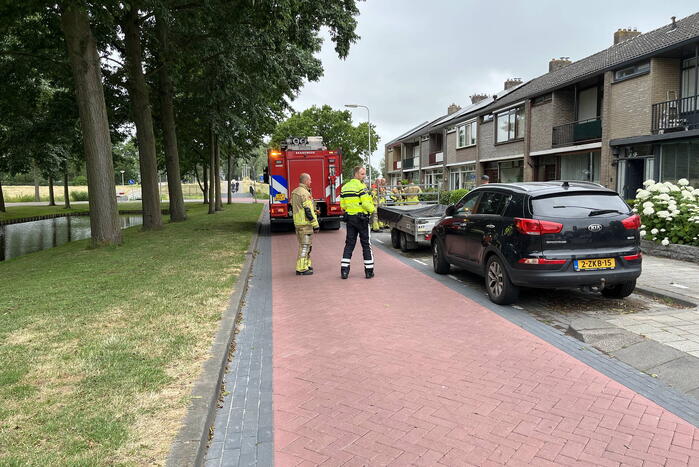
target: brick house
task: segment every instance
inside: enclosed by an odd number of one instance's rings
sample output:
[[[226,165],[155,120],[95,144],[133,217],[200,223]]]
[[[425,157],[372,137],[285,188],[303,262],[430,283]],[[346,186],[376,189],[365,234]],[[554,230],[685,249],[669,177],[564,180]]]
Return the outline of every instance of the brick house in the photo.
[[[412,175],[423,183],[434,184],[440,167],[442,186],[451,189],[473,185],[482,173],[489,175],[491,181],[541,181],[559,179],[595,181],[617,190],[625,197],[632,197],[645,178],[675,181],[684,177],[699,187],[699,113],[697,67],[699,52],[699,12],[644,34],[634,30],[621,29],[614,33],[613,46],[573,63],[565,57],[549,61],[549,72],[524,83],[515,79],[506,81],[504,90],[492,96],[477,96],[470,106],[454,111],[394,140],[391,144],[402,144],[403,137],[432,139],[441,131],[442,139],[421,147],[431,151],[439,147],[442,154],[442,164],[422,164]]]

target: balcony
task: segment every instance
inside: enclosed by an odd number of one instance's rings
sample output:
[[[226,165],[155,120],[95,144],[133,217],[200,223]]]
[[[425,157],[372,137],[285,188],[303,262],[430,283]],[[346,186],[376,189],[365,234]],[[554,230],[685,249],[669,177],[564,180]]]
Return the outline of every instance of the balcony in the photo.
[[[400,160],[398,160],[393,162],[393,170],[400,170],[402,165]]]
[[[555,127],[552,130],[552,147],[562,147],[599,141],[602,135],[601,118],[597,118],[578,121]]]
[[[652,105],[652,125],[651,129],[653,134],[662,134],[667,132],[684,131],[699,128],[699,96],[691,96],[672,100],[655,104]]]
[[[429,158],[428,165],[434,165],[443,162],[443,152],[441,151],[439,152],[434,152],[430,154],[429,153]]]
[[[412,158],[408,159],[406,159],[402,161],[402,166],[403,170],[413,169],[414,167],[414,159]]]

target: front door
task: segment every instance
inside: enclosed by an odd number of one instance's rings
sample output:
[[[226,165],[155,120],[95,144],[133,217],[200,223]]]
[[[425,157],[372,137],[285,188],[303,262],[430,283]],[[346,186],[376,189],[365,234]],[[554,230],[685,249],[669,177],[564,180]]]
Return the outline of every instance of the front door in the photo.
[[[625,185],[623,188],[623,195],[624,199],[635,199],[637,189],[643,187],[645,163],[645,158],[640,158],[636,159],[626,159],[626,168]]]

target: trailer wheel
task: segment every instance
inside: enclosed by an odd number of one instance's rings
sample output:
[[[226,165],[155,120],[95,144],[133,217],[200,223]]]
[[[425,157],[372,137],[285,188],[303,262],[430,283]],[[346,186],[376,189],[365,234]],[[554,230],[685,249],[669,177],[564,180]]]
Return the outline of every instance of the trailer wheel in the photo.
[[[324,230],[339,230],[341,226],[340,218],[336,220],[332,220],[324,221],[321,224],[321,228]]]
[[[400,248],[401,244],[401,232],[394,228],[392,229],[391,230],[391,243],[392,247],[397,249]]]
[[[411,246],[409,242],[407,234],[404,232],[400,232],[400,247],[401,251],[406,252],[410,250]]]

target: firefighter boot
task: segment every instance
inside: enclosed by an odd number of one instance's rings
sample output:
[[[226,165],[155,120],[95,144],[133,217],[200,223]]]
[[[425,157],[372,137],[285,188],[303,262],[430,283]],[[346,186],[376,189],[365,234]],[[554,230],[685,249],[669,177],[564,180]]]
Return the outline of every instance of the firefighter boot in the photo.
[[[350,267],[348,266],[344,266],[342,267],[341,268],[341,278],[343,279],[347,279],[349,275],[350,269]]]
[[[374,268],[368,269],[365,268],[365,275],[366,279],[370,279],[374,277]]]
[[[306,276],[307,275],[313,275],[313,271],[312,269],[308,269],[304,271],[296,271],[296,275],[302,275]]]

